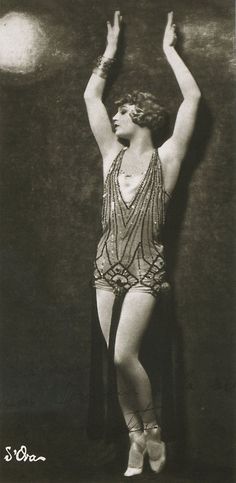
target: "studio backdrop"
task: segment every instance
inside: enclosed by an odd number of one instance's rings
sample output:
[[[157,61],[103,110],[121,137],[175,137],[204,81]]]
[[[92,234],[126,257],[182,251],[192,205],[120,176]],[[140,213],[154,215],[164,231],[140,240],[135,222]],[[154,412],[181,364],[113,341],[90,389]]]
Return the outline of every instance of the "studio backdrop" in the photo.
[[[120,0],[116,1],[76,0],[2,0],[0,4],[0,125],[1,233],[0,237],[1,289],[1,471],[3,481],[50,481],[50,475],[70,469],[70,475],[77,474],[97,459],[113,460],[108,448],[95,443],[92,451],[85,432],[89,398],[91,335],[91,295],[90,284],[97,241],[100,235],[100,220],[102,197],[102,158],[90,130],[83,98],[83,93],[97,56],[103,53],[106,39],[106,19],[112,19],[115,8],[119,8],[124,18],[124,29],[115,72],[106,91],[105,101],[110,116],[115,114],[114,101],[124,93],[136,89],[153,92],[170,113],[170,132],[173,127],[177,110],[182,99],[175,79],[162,51],[162,40],[168,11],[173,10],[179,34],[178,50],[196,79],[203,94],[196,129],[169,208],[165,236],[171,284],[176,347],[175,358],[177,425],[176,432],[185,460],[202,465],[230,468],[233,464],[234,410],[235,376],[233,372],[233,348],[234,334],[232,292],[233,254],[233,191],[232,187],[234,142],[233,37],[233,2],[217,0]],[[26,465],[5,461],[6,445],[18,450],[24,443],[28,452],[47,457],[45,464]]]

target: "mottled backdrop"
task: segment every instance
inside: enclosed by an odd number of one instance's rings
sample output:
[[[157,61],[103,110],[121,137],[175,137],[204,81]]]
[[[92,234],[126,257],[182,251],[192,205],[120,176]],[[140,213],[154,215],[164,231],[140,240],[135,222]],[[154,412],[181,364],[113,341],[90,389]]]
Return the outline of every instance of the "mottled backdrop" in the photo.
[[[94,461],[102,452],[101,448],[89,449],[83,432],[87,409],[90,338],[90,298],[89,285],[96,244],[100,231],[99,221],[102,191],[102,170],[100,154],[89,128],[83,98],[83,93],[95,58],[104,51],[106,33],[106,21],[118,7],[123,14],[125,25],[117,71],[107,92],[106,102],[110,114],[114,113],[113,101],[123,92],[134,88],[153,91],[170,111],[172,126],[181,97],[177,84],[162,52],[162,37],[168,10],[173,10],[179,30],[179,50],[195,76],[203,95],[196,133],[182,171],[169,212],[166,242],[175,301],[175,313],[179,336],[179,418],[186,459],[205,466],[231,467],[233,463],[233,397],[236,385],[233,369],[233,351],[234,329],[232,313],[233,157],[234,146],[233,85],[233,2],[218,0],[97,0],[17,1],[9,0],[0,2],[0,16],[12,11],[23,11],[39,17],[44,24],[49,38],[48,50],[34,74],[18,75],[0,71],[1,95],[0,165],[1,187],[1,236],[0,240],[1,286],[1,417],[2,435],[0,453],[4,481],[29,481],[29,470],[32,481],[50,481],[50,474],[58,468],[69,466],[71,475],[78,476],[78,468]],[[21,444],[27,444],[29,452],[47,456],[47,463],[31,465],[3,461],[6,444],[18,449]]]

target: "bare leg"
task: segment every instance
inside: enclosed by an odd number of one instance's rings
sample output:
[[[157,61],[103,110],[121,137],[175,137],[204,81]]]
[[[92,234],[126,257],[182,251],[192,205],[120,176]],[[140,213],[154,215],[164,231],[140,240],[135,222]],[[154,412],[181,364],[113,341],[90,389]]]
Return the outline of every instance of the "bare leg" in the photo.
[[[152,396],[150,382],[146,372],[138,359],[139,351],[143,336],[148,326],[156,301],[156,299],[150,294],[131,291],[126,294],[123,304],[116,336],[115,351],[115,362],[117,370],[117,377],[119,396],[119,400],[128,429],[136,429],[140,428],[140,422],[142,422],[145,428],[156,426],[156,418]]]
[[[115,297],[114,293],[110,291],[101,289],[96,289],[96,294],[97,306],[98,316],[102,332],[106,342],[107,346],[108,346],[109,341],[109,337],[111,322],[113,305],[115,298]]]
[[[128,462],[128,466],[124,475],[130,477],[141,473],[143,468],[143,462],[145,449],[148,451],[150,466],[155,472],[159,472],[165,463],[165,447],[164,443],[160,442],[160,434],[156,422],[156,418],[149,378],[139,360],[139,351],[143,336],[148,326],[156,301],[152,294],[129,291],[126,295],[123,304],[116,336],[115,351],[115,362],[117,369],[117,376],[119,396],[120,403],[125,420],[129,430],[130,446]],[[145,431],[139,426],[139,422],[143,425]]]
[[[128,292],[125,297],[122,308],[116,336],[115,347],[115,362],[117,370],[118,394],[121,407],[127,426],[130,432],[130,446],[128,466],[124,476],[131,476],[142,473],[144,452],[146,447],[148,452],[150,464],[152,468],[155,472],[159,472],[165,461],[165,447],[164,443],[160,442],[160,436],[159,429],[154,427],[156,423],[155,411],[153,405],[150,382],[146,373],[138,358],[141,341],[149,323],[152,312],[156,301],[152,295],[146,293]],[[97,298],[98,314],[103,334],[107,344],[109,343],[109,336],[114,298],[114,293],[102,290],[97,290]],[[145,429],[144,434],[142,430],[142,424]]]
[[[101,329],[107,345],[108,347],[109,341],[109,335],[111,323],[113,305],[115,297],[114,293],[110,291],[99,289],[96,290],[97,307],[99,320],[101,327]],[[142,424],[138,412],[135,413],[134,408],[136,408],[136,404],[134,394],[132,394],[130,387],[122,381],[121,377],[118,382],[117,378],[118,388],[118,395],[121,394],[121,398],[124,397],[126,401],[126,408],[125,412],[128,412],[127,418],[124,416],[127,424],[128,423],[128,419],[131,419],[131,412],[133,415],[131,423],[130,421],[130,426],[126,425],[129,427],[140,428]],[[120,405],[121,404],[121,400],[119,396]],[[124,415],[124,412],[122,407],[122,411]],[[127,398],[125,397],[127,392]]]

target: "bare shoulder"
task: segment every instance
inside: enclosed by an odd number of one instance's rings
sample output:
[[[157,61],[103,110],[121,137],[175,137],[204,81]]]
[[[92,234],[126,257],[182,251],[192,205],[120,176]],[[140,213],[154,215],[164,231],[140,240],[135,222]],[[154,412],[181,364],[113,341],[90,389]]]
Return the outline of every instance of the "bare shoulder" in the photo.
[[[161,162],[164,182],[165,190],[171,194],[176,184],[180,170],[181,164],[175,154],[174,147],[172,150],[172,139],[170,138],[165,142],[158,148],[158,152],[159,158]]]
[[[111,148],[108,153],[104,158],[103,156],[103,172],[104,180],[105,180],[112,164],[115,159],[124,147],[118,140],[115,140]]]

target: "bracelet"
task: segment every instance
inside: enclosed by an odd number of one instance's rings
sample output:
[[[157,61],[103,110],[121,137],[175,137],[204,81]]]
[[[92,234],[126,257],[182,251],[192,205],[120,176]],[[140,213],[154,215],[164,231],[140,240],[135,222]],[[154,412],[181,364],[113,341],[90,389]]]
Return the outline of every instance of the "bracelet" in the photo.
[[[103,56],[99,56],[95,64],[93,71],[93,73],[99,76],[104,79],[106,79],[108,76],[112,66],[115,61],[115,59],[113,58],[107,58]]]

